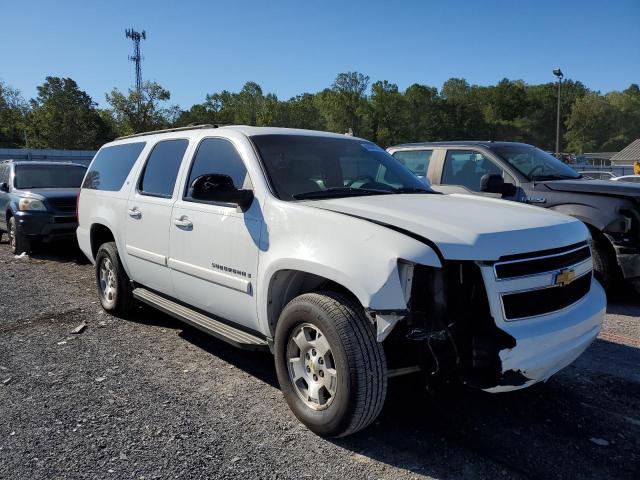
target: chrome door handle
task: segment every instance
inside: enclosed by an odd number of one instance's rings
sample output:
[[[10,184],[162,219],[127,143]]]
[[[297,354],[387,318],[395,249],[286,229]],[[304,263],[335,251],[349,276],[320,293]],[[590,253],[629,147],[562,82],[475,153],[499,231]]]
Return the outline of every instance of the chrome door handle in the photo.
[[[182,217],[178,217],[174,218],[174,225],[179,226],[177,227],[189,229],[193,227],[193,223],[189,220],[189,218],[185,216],[180,216]]]
[[[135,207],[133,208],[128,210],[128,215],[133,218],[137,219],[141,218],[142,214],[138,209],[139,208]]]

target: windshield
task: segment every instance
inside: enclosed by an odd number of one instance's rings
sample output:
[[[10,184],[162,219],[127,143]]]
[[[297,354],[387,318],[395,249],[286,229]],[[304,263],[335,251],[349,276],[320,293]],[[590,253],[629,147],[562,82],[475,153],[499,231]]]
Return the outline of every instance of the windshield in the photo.
[[[490,149],[500,156],[513,167],[530,180],[576,179],[580,178],[580,175],[570,167],[551,155],[535,147],[527,145],[502,145],[493,147]]]
[[[283,200],[315,199],[362,195],[377,195],[395,193],[433,193],[427,181],[419,179],[397,160],[375,144],[364,140],[359,140],[347,137],[343,138],[296,135],[260,135],[251,137],[262,158],[266,170],[278,197]]]
[[[81,184],[86,171],[85,167],[73,165],[16,165],[15,170],[15,179],[14,184],[16,189],[59,188],[79,188]]]

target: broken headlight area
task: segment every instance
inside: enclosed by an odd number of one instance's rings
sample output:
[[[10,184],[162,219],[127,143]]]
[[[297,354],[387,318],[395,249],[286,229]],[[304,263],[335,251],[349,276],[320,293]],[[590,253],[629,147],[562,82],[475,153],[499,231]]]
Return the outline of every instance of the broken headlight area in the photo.
[[[480,388],[487,388],[512,382],[502,371],[502,363],[499,354],[501,350],[515,347],[516,342],[513,337],[497,327],[491,315],[486,292],[480,269],[475,262],[447,262],[439,268],[416,265],[413,271],[412,283],[408,306],[409,312],[405,320],[399,323],[384,343],[391,370],[407,368],[411,363],[420,365],[429,382],[446,379],[457,378],[467,384]]]

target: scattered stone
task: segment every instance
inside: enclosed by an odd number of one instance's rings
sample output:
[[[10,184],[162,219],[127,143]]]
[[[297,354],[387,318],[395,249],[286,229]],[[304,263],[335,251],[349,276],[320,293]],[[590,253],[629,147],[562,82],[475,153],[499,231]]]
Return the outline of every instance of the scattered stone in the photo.
[[[94,380],[99,383],[104,381],[105,379],[106,381],[106,377],[99,377]]]
[[[87,324],[84,322],[83,322],[70,332],[72,333],[70,334],[79,334],[86,328]]]
[[[593,437],[589,440],[593,443],[600,446],[609,446],[610,442],[604,439],[600,438]]]
[[[98,323],[98,326],[101,328],[103,328],[107,326],[107,322],[106,321],[102,321]]]
[[[235,463],[239,461],[240,459],[240,457],[236,457],[238,456],[234,457],[231,460],[232,463]]]

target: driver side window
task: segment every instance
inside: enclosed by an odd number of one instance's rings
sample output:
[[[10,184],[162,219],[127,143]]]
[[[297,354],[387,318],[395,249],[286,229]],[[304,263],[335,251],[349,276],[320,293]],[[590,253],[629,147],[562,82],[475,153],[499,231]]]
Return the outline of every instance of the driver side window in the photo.
[[[236,189],[251,189],[250,182],[245,165],[242,159],[234,146],[230,141],[220,138],[206,138],[200,143],[194,157],[190,170],[188,179],[185,190],[185,199],[190,199],[190,190],[193,183],[196,179],[202,175],[209,174],[218,174],[227,175],[231,178]]]
[[[481,179],[485,174],[494,174],[503,175],[503,170],[496,165],[481,153],[473,150],[448,150],[445,157],[441,181],[442,185],[460,185],[465,187],[472,191],[479,192]]]

